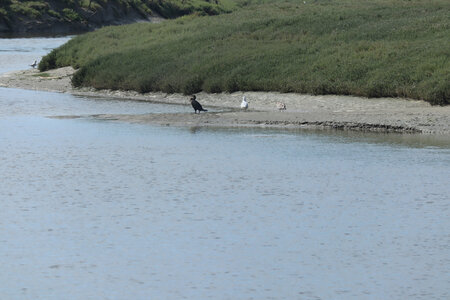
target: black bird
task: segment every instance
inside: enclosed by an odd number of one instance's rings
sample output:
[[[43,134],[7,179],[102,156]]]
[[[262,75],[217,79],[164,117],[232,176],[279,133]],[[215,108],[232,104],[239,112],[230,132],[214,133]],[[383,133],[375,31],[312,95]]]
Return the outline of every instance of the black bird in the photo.
[[[205,108],[204,110],[202,106],[197,100],[196,102],[196,97],[197,96],[193,95],[190,100],[191,104],[194,109],[194,111],[196,114],[198,110],[200,114],[200,111],[207,111]]]
[[[36,68],[37,64],[37,63],[36,59],[32,65],[29,65],[34,68]]]

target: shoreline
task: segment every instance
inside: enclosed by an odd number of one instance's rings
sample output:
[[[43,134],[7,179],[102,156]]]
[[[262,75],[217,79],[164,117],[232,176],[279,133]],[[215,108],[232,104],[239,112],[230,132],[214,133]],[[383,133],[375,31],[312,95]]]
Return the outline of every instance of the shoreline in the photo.
[[[196,94],[197,98],[206,109],[211,108],[211,112],[198,114],[185,113],[131,115],[100,115],[90,116],[98,119],[122,121],[136,123],[144,123],[167,126],[224,127],[259,127],[282,128],[314,128],[384,132],[433,134],[450,136],[450,106],[432,106],[425,101],[393,98],[366,98],[350,96],[338,96],[332,95],[316,96],[288,93],[266,92],[237,92],[230,94],[208,94],[203,92]],[[95,90],[88,88],[75,89],[71,85],[70,80],[74,70],[70,66],[41,73],[35,69],[24,70],[0,74],[0,87],[67,93],[81,96],[102,97],[129,100],[135,100],[169,104],[190,105],[188,96],[177,94],[154,93],[142,94],[132,91]],[[245,111],[240,110],[239,106],[243,95],[247,97],[249,104],[249,110]],[[286,103],[287,111],[277,111],[276,102]]]

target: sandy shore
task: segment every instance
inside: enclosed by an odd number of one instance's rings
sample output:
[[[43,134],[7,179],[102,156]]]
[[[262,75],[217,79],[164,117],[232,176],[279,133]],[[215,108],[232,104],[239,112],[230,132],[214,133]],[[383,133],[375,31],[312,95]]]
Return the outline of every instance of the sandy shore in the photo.
[[[240,126],[298,128],[328,128],[390,132],[437,134],[450,135],[450,106],[442,107],[432,106],[426,102],[422,101],[404,99],[384,98],[370,99],[358,97],[342,96],[315,96],[287,93],[237,92],[230,94],[211,94],[201,93],[197,94],[197,98],[205,108],[211,108],[212,112],[197,114],[185,114],[109,115],[96,115],[91,117],[102,119],[175,126]],[[171,94],[157,93],[141,94],[134,92],[86,89],[73,89],[70,83],[70,79],[74,71],[71,66],[42,73],[34,69],[0,74],[0,87],[6,87],[68,93],[87,96],[97,96],[138,100],[174,104],[189,105],[188,97],[180,94]],[[249,101],[249,111],[240,111],[239,105],[244,93]],[[286,104],[287,111],[278,111],[275,104],[280,101]]]

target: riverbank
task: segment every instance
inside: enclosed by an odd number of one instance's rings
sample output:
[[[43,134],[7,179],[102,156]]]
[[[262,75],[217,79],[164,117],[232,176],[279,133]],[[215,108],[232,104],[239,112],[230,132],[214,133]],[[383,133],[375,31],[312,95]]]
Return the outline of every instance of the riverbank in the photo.
[[[277,92],[316,95],[348,95],[373,98],[385,97],[424,100],[434,105],[449,105],[450,77],[450,62],[447,58],[447,44],[449,3],[443,0],[433,1],[418,0],[403,2],[378,0],[368,3],[354,0],[306,2],[298,6],[298,1],[286,0],[267,0],[242,7],[230,13],[212,17],[201,17],[191,16],[155,24],[143,23],[103,28],[91,33],[75,37],[65,44],[44,56],[38,66],[41,71],[70,66],[81,70],[74,75],[73,82],[75,86],[102,89],[134,90],[142,93],[157,92],[191,94],[202,92],[213,93],[245,91]]]
[[[179,2],[175,0],[152,2],[136,0],[108,1],[87,1],[75,0],[62,2],[54,0],[40,1],[9,1],[4,1],[0,11],[0,37],[63,35],[92,31],[105,26],[129,24],[139,22],[148,22],[157,23],[168,18],[174,18],[195,13],[199,14],[212,15],[228,12],[234,7],[234,3],[229,0],[219,3],[211,3],[205,0],[193,2]]]
[[[241,126],[264,127],[301,128],[332,128],[348,130],[358,130],[388,132],[417,133],[450,135],[450,106],[432,106],[425,101],[391,98],[378,98],[370,99],[359,97],[329,95],[325,96],[315,96],[291,93],[257,92],[235,92],[218,94],[198,93],[197,98],[209,112],[198,114],[154,114],[132,115],[96,115],[91,117],[102,119],[173,126],[217,126],[230,127]],[[131,91],[96,90],[87,88],[73,88],[70,81],[74,71],[70,66],[41,73],[35,69],[0,74],[0,86],[5,87],[68,93],[76,95],[106,97],[147,101],[171,104],[190,105],[187,96],[180,94],[150,93],[142,94]],[[248,111],[241,111],[238,106],[244,94],[250,103]],[[287,111],[277,111],[276,102],[286,103]],[[65,117],[80,117],[78,116],[61,116]]]

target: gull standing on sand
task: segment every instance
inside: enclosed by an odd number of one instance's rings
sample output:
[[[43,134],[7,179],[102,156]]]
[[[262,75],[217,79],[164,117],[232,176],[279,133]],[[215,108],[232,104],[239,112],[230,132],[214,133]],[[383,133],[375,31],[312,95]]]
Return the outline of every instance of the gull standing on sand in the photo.
[[[246,96],[243,96],[243,97],[240,107],[245,110],[248,109],[248,102],[246,100]]]
[[[282,102],[278,102],[277,101],[276,106],[278,109],[278,110],[282,111],[280,110],[286,110],[286,104]]]

